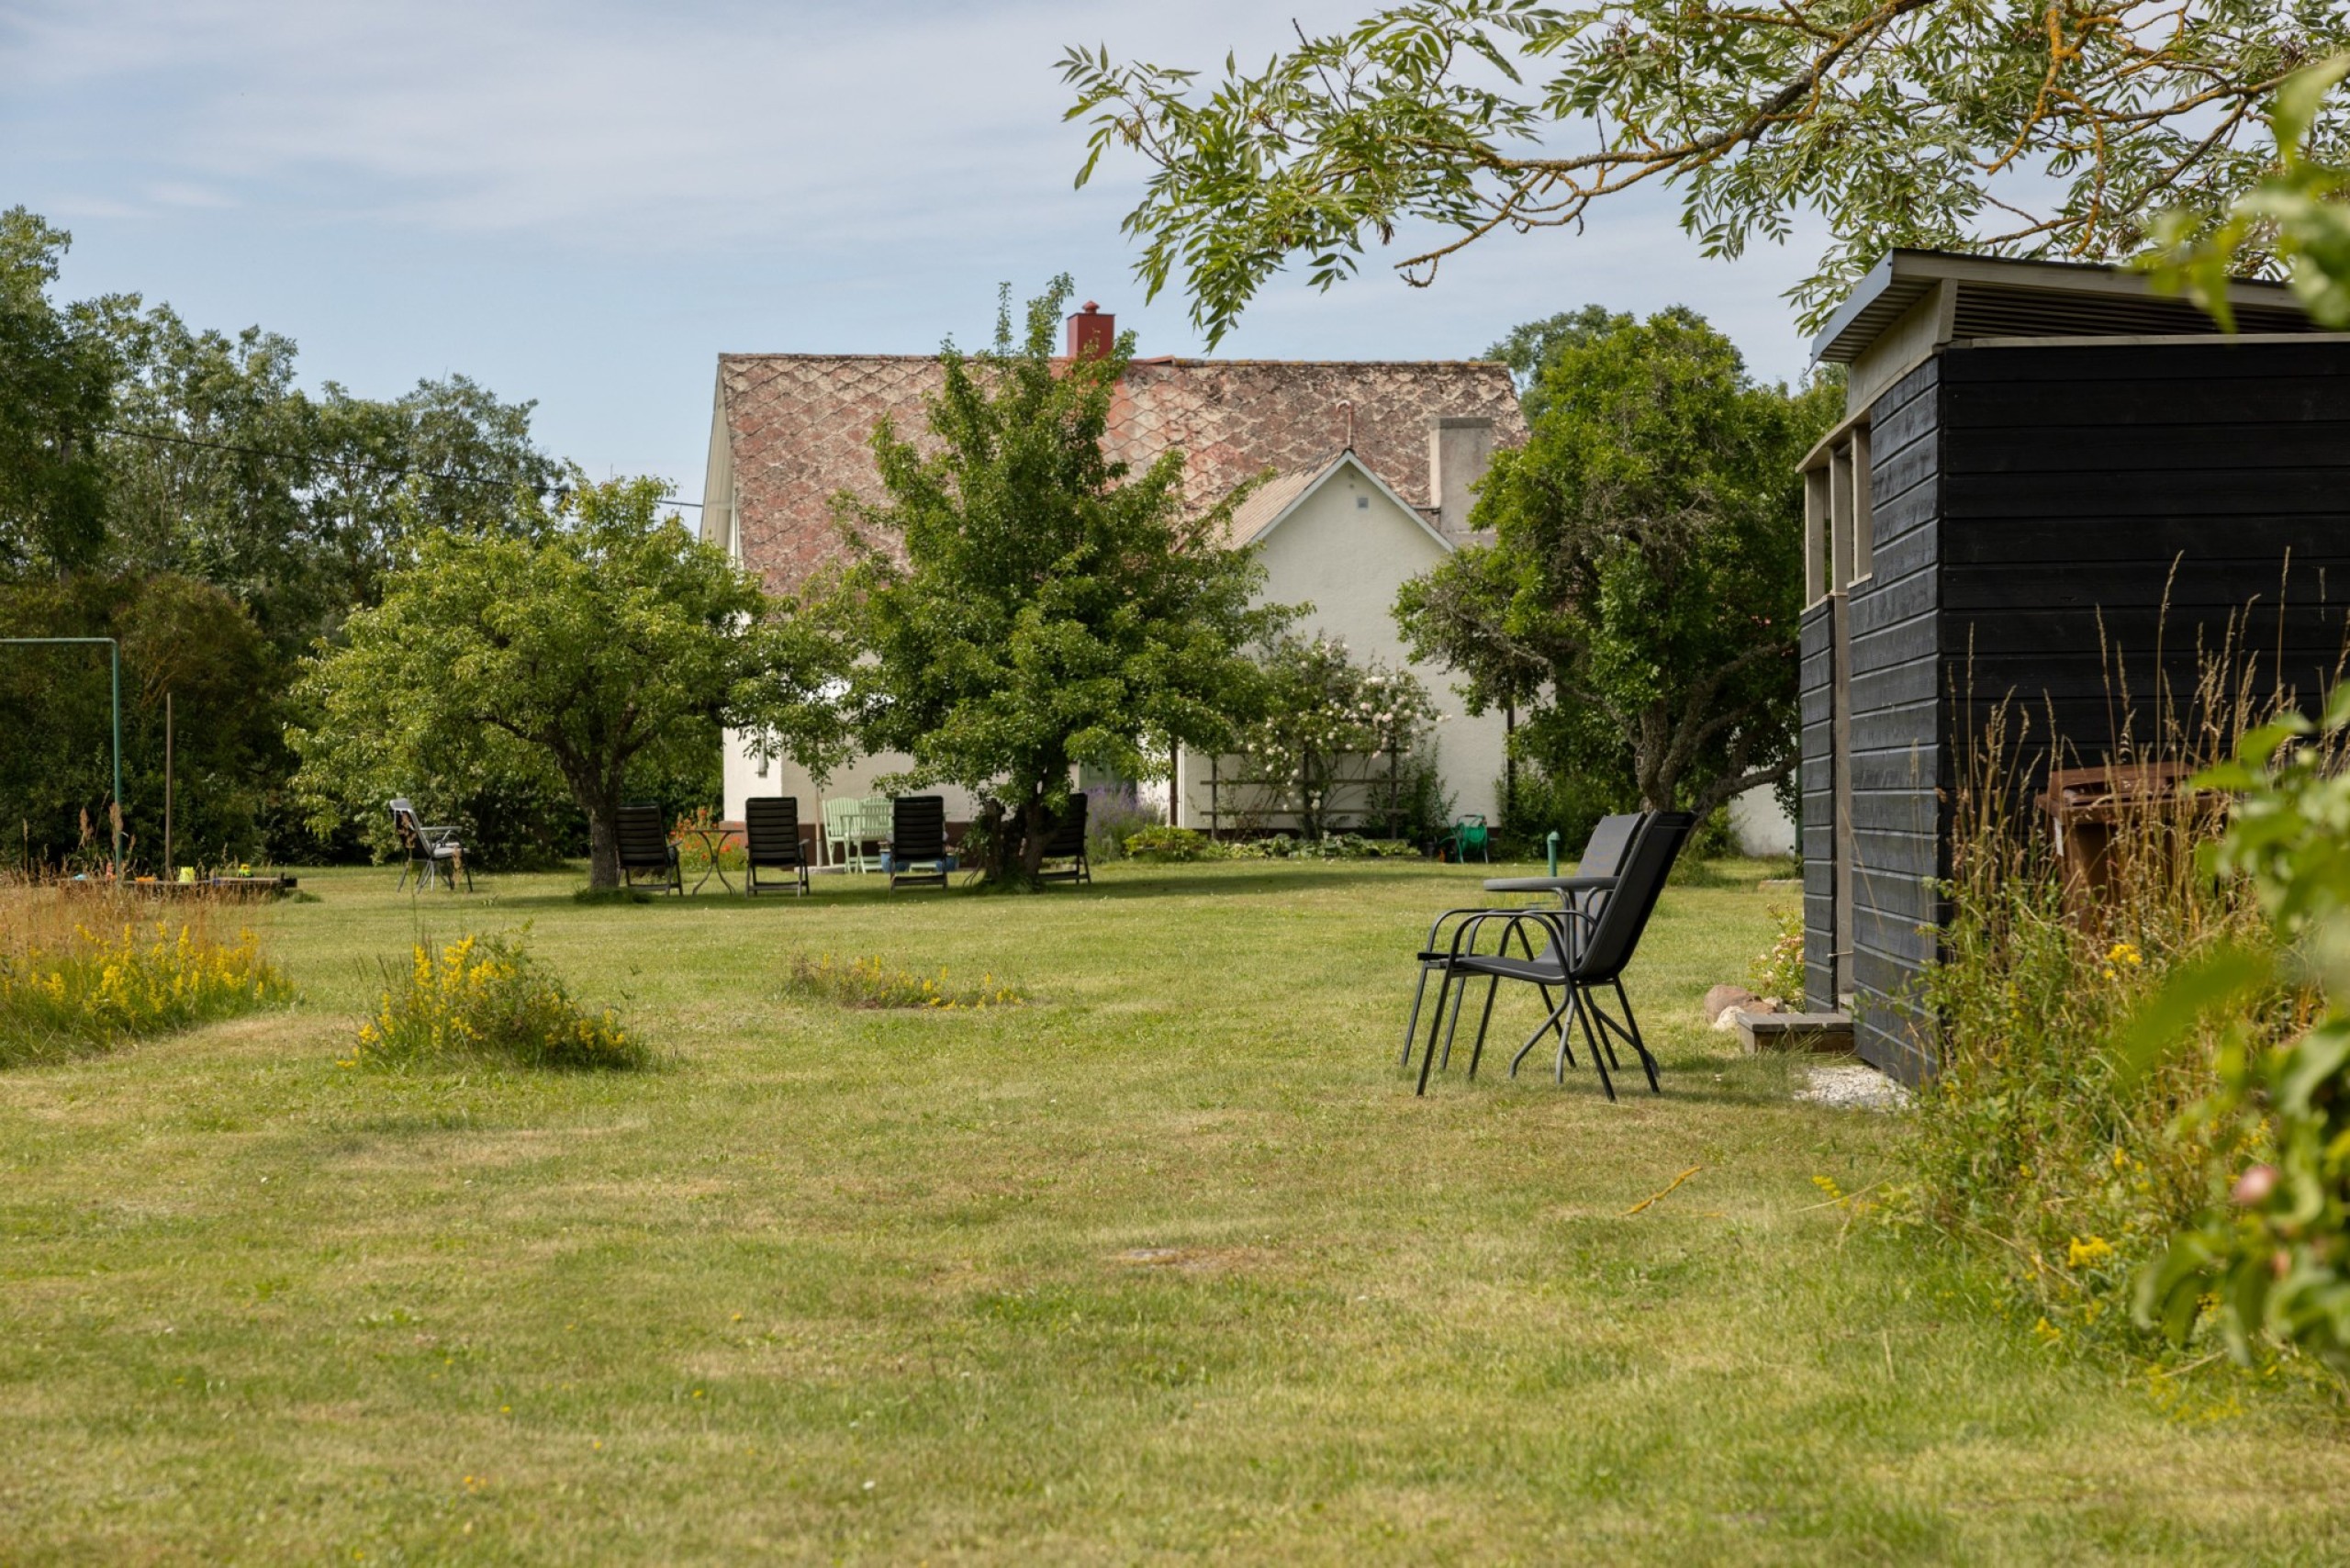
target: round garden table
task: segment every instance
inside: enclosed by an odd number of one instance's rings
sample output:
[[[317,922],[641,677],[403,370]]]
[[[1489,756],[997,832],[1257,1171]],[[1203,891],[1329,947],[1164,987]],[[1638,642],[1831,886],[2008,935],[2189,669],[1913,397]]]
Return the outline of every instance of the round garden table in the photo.
[[[698,894],[714,873],[730,893],[737,890],[727,877],[722,865],[722,849],[732,830],[722,824],[708,826],[688,826],[680,831],[679,839],[692,838],[701,843],[706,852],[707,868],[689,891]]]

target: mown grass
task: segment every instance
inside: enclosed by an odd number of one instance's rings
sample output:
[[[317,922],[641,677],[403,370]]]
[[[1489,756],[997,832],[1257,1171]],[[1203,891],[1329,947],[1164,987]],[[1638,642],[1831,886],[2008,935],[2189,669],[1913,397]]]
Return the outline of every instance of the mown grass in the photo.
[[[1823,1204],[1815,1175],[1855,1191],[1896,1171],[1893,1120],[1793,1103],[1785,1063],[1740,1060],[1693,1018],[1696,998],[1770,941],[1772,899],[1736,875],[1670,890],[1631,983],[1666,1066],[1666,1095],[1606,1105],[1588,1078],[1444,1081],[1417,1101],[1393,1063],[1416,928],[1484,868],[1257,864],[1104,868],[1095,888],[1013,900],[826,879],[811,899],[578,906],[565,878],[497,879],[474,898],[395,894],[388,872],[306,876],[322,902],[271,913],[268,943],[306,997],[300,1009],[0,1078],[0,1557],[27,1562],[1315,1561],[1320,1562],[2314,1562],[2350,1554],[2350,1440],[2317,1394],[2258,1389],[2221,1365],[2166,1381],[2043,1346],[1964,1266]],[[588,1006],[620,1005],[666,1064],[643,1075],[353,1074],[334,1062],[392,958],[416,940],[528,923],[536,951]],[[968,1012],[859,1010],[777,1000],[796,957],[868,952],[908,970],[1018,976],[1030,1005]]]

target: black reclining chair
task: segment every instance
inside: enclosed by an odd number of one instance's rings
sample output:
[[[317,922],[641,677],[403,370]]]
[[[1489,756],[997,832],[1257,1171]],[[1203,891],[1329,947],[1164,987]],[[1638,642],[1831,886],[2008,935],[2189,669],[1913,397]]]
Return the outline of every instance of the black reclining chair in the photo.
[[[1056,815],[1040,862],[1067,862],[1056,869],[1039,869],[1038,881],[1066,880],[1084,884],[1091,881],[1087,839],[1089,797],[1080,792],[1072,794],[1062,812]]]
[[[946,887],[947,881],[944,799],[939,795],[901,796],[892,800],[892,832],[890,848],[890,889],[893,892],[901,885]]]
[[[762,890],[757,872],[763,868],[794,873],[797,892],[805,895],[810,890],[809,866],[799,826],[795,797],[753,797],[744,801],[746,853],[746,891],[755,896]]]
[[[662,879],[668,890],[683,896],[682,875],[677,848],[670,841],[661,809],[654,805],[624,805],[619,809],[617,823],[618,853],[624,886],[636,887],[638,875],[650,872]]]

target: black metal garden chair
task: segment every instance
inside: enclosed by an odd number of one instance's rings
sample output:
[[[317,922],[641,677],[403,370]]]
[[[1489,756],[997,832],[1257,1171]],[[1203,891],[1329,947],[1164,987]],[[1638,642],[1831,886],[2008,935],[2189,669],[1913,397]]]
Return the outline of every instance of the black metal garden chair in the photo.
[[[637,887],[640,874],[652,873],[672,891],[683,896],[682,874],[677,847],[671,841],[661,808],[654,805],[624,805],[620,808],[616,824],[619,860],[624,886]]]
[[[1072,794],[1064,809],[1056,815],[1039,862],[1066,862],[1051,869],[1039,869],[1039,881],[1067,880],[1075,883],[1090,883],[1091,879],[1087,841],[1089,797],[1081,792]]]
[[[1501,981],[1533,983],[1547,999],[1554,987],[1564,994],[1512,1058],[1511,1075],[1546,1034],[1557,1029],[1561,1043],[1553,1075],[1561,1082],[1570,1057],[1566,1023],[1575,1021],[1583,1031],[1606,1097],[1616,1099],[1609,1067],[1622,1068],[1614,1043],[1628,1044],[1639,1059],[1652,1092],[1661,1092],[1655,1060],[1642,1036],[1620,976],[1633,957],[1679,852],[1695,826],[1695,814],[1684,812],[1651,812],[1641,825],[1617,877],[1560,879],[1581,897],[1559,909],[1531,908],[1507,913],[1495,952],[1475,952],[1477,935],[1493,919],[1457,922],[1443,964],[1438,997],[1423,1056],[1417,1092],[1424,1093],[1441,1031],[1447,1058],[1471,981],[1481,976],[1489,980],[1468,1072],[1473,1079]],[[1623,1014],[1616,1018],[1601,1003],[1601,988],[1612,990]],[[1446,1023],[1448,994],[1457,981],[1460,989]],[[1514,935],[1525,956],[1507,953]]]
[[[891,891],[901,885],[946,887],[948,880],[944,799],[939,795],[899,796],[892,801],[891,833],[889,862]]]
[[[763,868],[794,873],[797,892],[805,895],[810,890],[809,865],[800,832],[795,797],[752,797],[744,801],[746,853],[746,891],[755,896],[762,890],[757,873]]]
[[[1581,907],[1595,914],[1649,813],[1630,812],[1605,816],[1594,827],[1569,879],[1560,879],[1554,888],[1562,908]],[[1417,957],[1418,975],[1398,1064],[1408,1067],[1428,978],[1444,968],[1450,958],[1451,938],[1447,925],[1457,921],[1479,924],[1496,919],[1504,921],[1522,912],[1522,905],[1501,908],[1487,906],[1449,910],[1437,917]],[[1528,958],[1535,951],[1522,927],[1514,934]],[[1595,879],[1595,885],[1578,890],[1571,884],[1583,879]],[[1546,1008],[1550,1003],[1547,988],[1542,994]]]
[[[420,888],[431,885],[436,879],[442,879],[453,892],[457,878],[463,875],[468,892],[474,888],[470,870],[456,826],[423,824],[408,799],[397,797],[388,802],[395,829],[405,859],[398,887],[405,887],[410,875],[414,874]]]

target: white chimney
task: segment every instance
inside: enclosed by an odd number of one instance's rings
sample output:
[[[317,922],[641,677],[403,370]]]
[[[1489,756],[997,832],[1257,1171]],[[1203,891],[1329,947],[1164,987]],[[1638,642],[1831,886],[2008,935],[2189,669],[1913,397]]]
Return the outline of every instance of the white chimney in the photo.
[[[1430,416],[1426,420],[1428,436],[1429,498],[1438,510],[1438,526],[1446,533],[1457,536],[1470,532],[1469,515],[1473,502],[1472,487],[1484,475],[1490,464],[1494,440],[1494,420],[1488,416]]]

